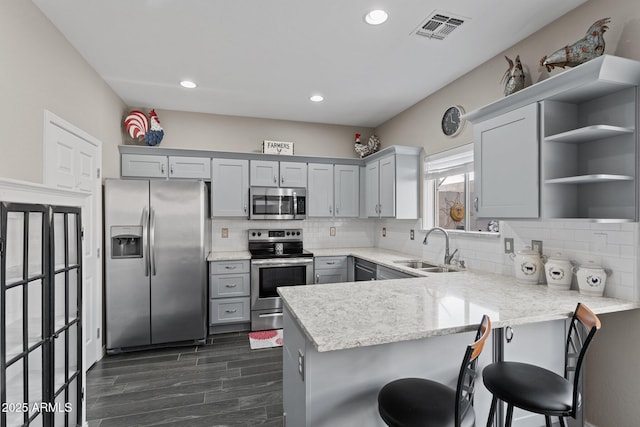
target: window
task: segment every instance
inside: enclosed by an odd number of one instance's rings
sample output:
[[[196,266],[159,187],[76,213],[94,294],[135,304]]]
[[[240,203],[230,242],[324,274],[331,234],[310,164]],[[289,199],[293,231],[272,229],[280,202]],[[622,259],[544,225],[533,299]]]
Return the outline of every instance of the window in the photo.
[[[474,196],[473,145],[472,143],[443,152],[425,157],[424,172],[425,170],[424,224],[425,228],[431,228],[437,226],[450,230],[498,233],[498,221],[491,219],[479,219],[475,217],[472,203]]]

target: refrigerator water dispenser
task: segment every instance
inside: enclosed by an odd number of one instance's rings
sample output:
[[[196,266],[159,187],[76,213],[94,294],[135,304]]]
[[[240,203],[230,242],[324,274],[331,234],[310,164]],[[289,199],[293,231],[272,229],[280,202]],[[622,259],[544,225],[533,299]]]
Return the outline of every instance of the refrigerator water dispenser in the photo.
[[[122,258],[141,258],[143,255],[142,230],[142,226],[111,226],[111,258],[115,259]]]

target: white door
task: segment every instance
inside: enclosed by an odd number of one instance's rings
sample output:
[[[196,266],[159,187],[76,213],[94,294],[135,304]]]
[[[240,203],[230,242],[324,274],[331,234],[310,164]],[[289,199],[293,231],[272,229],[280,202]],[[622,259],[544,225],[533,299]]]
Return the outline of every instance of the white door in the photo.
[[[355,165],[334,165],[334,177],[335,217],[359,217],[359,203],[360,173],[359,166]]]
[[[101,281],[102,273],[100,252],[102,245],[102,226],[101,213],[102,191],[100,174],[101,162],[101,142],[48,111],[45,111],[44,148],[44,183],[55,187],[84,192],[89,194],[82,209],[83,245],[83,303],[84,367],[85,371],[102,357],[102,298]]]
[[[333,217],[333,164],[316,164],[310,163],[308,167],[308,213],[309,217]]]
[[[395,190],[396,186],[395,169],[395,158],[393,155],[380,159],[379,174],[379,212],[381,217],[395,217],[395,201],[396,197]]]
[[[220,159],[212,158],[211,201],[211,215],[214,217],[248,217],[249,175],[249,162],[245,159]]]

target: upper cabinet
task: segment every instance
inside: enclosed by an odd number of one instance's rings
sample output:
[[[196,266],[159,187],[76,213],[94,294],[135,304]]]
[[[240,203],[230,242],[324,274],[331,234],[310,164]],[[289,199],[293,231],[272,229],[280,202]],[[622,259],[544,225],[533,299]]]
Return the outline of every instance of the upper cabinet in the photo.
[[[597,221],[638,221],[638,105],[640,78],[640,62],[608,55],[604,55],[554,76],[468,114],[464,117],[474,123],[475,157],[474,161],[478,216],[496,218],[573,218]]]
[[[245,159],[221,159],[215,158],[211,160],[212,168],[211,191],[211,217],[249,217],[249,161]]]
[[[475,196],[473,202],[479,218],[509,217],[522,218],[535,218],[539,216],[538,205],[538,105],[534,103],[474,125],[474,162]]]
[[[308,163],[308,217],[359,217],[360,167],[356,165],[317,163]]]
[[[367,158],[365,162],[364,182],[360,185],[364,188],[365,196],[365,205],[364,212],[367,217],[410,219],[418,219],[419,213],[420,164],[422,148],[412,147],[394,146],[392,151],[384,150]]]
[[[203,179],[207,180],[211,178],[210,164],[210,159],[206,157],[171,156],[138,154],[122,154],[121,175],[125,177],[156,178],[172,178]]]
[[[250,186],[277,187],[289,187],[306,188],[307,184],[307,164],[302,162],[284,162],[260,160],[251,160],[250,165]]]

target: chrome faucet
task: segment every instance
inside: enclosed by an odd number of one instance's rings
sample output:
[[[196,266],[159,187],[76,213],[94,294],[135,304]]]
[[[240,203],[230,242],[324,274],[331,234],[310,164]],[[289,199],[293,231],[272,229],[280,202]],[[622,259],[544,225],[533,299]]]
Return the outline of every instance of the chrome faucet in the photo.
[[[457,249],[451,254],[449,253],[450,247],[449,242],[449,237],[448,233],[444,228],[440,227],[435,227],[429,230],[428,230],[423,241],[423,245],[427,245],[427,240],[430,234],[435,231],[440,231],[444,234],[445,238],[445,244],[444,265],[450,265],[451,261],[458,250]]]

